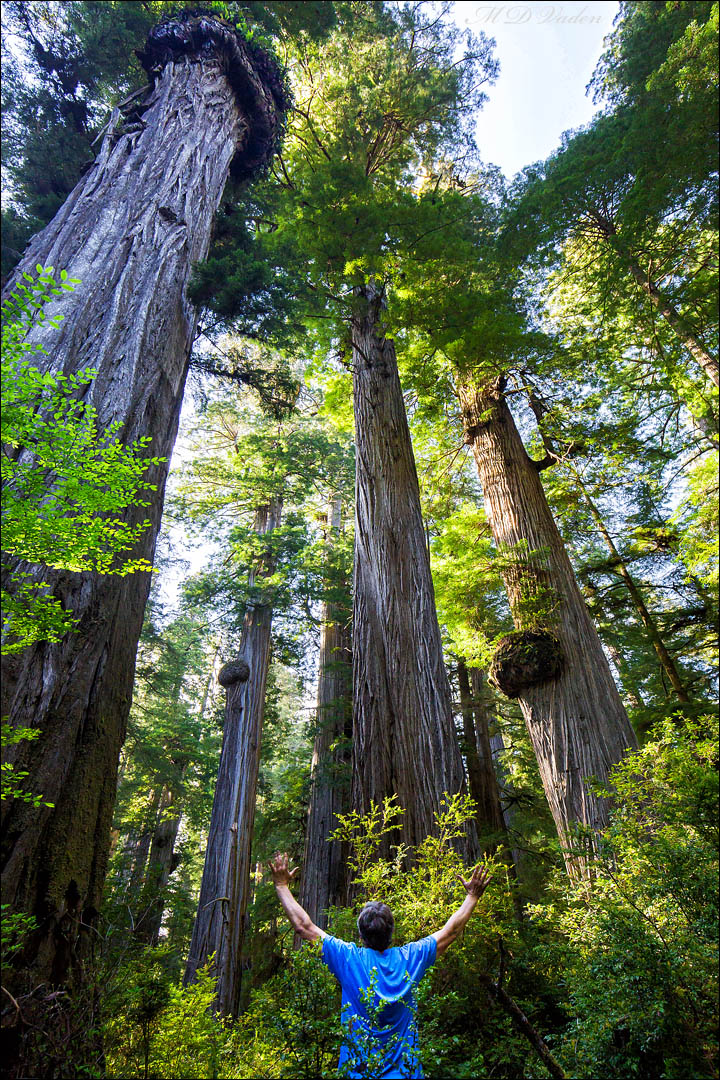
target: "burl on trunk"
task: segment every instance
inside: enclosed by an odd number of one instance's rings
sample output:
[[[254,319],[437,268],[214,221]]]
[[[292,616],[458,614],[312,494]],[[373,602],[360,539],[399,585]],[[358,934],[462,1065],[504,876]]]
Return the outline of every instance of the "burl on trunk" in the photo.
[[[609,771],[637,741],[614,682],[603,649],[577,583],[567,552],[546,500],[537,465],[528,456],[504,396],[505,380],[501,378],[481,389],[468,383],[459,390],[468,442],[472,443],[492,532],[503,562],[503,575],[517,631],[501,642],[492,666],[496,686],[520,704],[539,765],[544,788],[565,854],[566,867],[574,877],[584,874],[587,863],[572,837],[573,825],[587,826],[591,834],[608,824],[607,802],[590,791],[588,777],[606,781]]]

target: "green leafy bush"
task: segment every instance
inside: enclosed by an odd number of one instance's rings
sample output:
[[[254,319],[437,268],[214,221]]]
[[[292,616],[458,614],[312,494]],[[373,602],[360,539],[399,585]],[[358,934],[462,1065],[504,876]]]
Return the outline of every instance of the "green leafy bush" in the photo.
[[[572,884],[559,868],[522,923],[515,916],[505,865],[497,855],[489,861],[495,876],[462,936],[428,973],[417,990],[420,1051],[426,1078],[542,1078],[552,1075],[531,1037],[485,988],[502,986],[555,1057],[555,1075],[588,1078],[713,1077],[717,1071],[717,725],[707,720],[662,723],[642,749],[628,756],[611,774],[612,819],[595,858],[593,880]],[[262,903],[252,931],[268,952],[262,984],[253,988],[246,1011],[234,1022],[212,1014],[213,980],[208,971],[186,990],[157,969],[157,950],[137,955],[137,974],[118,995],[106,1030],[108,1077],[339,1078],[337,1060],[343,1036],[338,985],[318,958],[319,944],[295,949],[291,933],[277,934],[278,910]],[[458,849],[473,804],[465,795],[448,798],[437,819],[437,832],[411,853],[397,846],[386,859],[378,854],[404,811],[393,799],[341,819],[336,835],[349,843],[355,901],[350,907],[330,911],[330,932],[346,940],[357,940],[356,916],[367,899],[382,900],[394,910],[396,945],[439,930],[465,895],[457,879],[466,870]],[[373,1074],[373,1051],[369,1046],[368,1078]]]
[[[678,726],[669,720],[657,727],[644,747],[614,768],[608,790],[614,802],[611,826],[605,832],[592,883],[572,887],[562,875],[556,877],[549,902],[534,906],[533,917],[545,931],[546,944],[539,947],[548,977],[563,991],[565,1009],[574,1018],[560,1038],[559,1054],[574,1077],[709,1077],[717,1075],[717,892],[718,854],[717,724],[707,719]]]
[[[26,339],[34,327],[45,323],[57,327],[61,317],[47,317],[46,306],[64,290],[72,291],[77,282],[62,271],[57,284],[51,268],[37,267],[37,279],[26,273],[2,306],[2,548],[5,561],[11,566],[10,585],[1,592],[4,617],[3,654],[16,652],[39,640],[57,641],[73,627],[72,612],[65,610],[33,567],[120,574],[152,570],[147,560],[125,558],[149,525],[148,520],[133,526],[117,515],[131,506],[147,506],[142,493],[156,489],[143,478],[149,467],[162,459],[140,456],[152,438],[146,437],[127,447],[117,441],[119,422],[100,430],[95,408],[82,398],[97,372],[87,369],[69,376],[41,371],[33,362],[33,357],[48,350]]]

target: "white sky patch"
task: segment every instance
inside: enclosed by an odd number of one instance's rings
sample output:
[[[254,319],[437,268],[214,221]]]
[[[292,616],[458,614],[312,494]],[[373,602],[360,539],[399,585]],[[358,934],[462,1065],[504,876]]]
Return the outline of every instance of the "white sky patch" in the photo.
[[[615,0],[577,0],[556,4],[538,0],[522,3],[482,3],[475,0],[460,0],[453,9],[455,21],[476,33],[481,31],[496,41],[495,55],[500,63],[500,74],[495,84],[486,89],[488,100],[478,118],[476,139],[484,162],[498,165],[509,179],[525,166],[549,156],[558,145],[563,131],[586,124],[599,109],[584,92],[603,49],[603,39],[611,30],[619,5]]]

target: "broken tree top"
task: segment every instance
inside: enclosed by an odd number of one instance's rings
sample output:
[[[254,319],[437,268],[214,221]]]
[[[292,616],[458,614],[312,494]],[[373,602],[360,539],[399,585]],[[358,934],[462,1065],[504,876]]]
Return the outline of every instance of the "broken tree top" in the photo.
[[[230,23],[202,9],[189,9],[161,22],[151,30],[143,48],[135,52],[153,84],[169,62],[185,57],[191,60],[219,60],[249,125],[247,140],[232,162],[231,171],[237,179],[246,179],[268,165],[282,136],[284,117],[291,102],[283,71],[272,54],[248,40]]]

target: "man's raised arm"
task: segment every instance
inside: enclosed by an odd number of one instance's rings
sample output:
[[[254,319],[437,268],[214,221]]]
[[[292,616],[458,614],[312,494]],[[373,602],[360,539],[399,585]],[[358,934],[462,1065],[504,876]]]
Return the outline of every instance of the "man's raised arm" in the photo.
[[[467,895],[459,909],[451,916],[443,927],[432,935],[435,939],[437,944],[437,956],[442,955],[446,950],[460,935],[469,920],[478,901],[487,887],[491,875],[485,866],[474,867],[469,881],[458,878],[466,890]]]
[[[303,940],[312,941],[319,940],[327,936],[326,932],[314,924],[309,916],[293,897],[289,886],[297,872],[297,868],[290,870],[287,853],[278,854],[268,863],[278,897],[286,915],[294,929]]]

